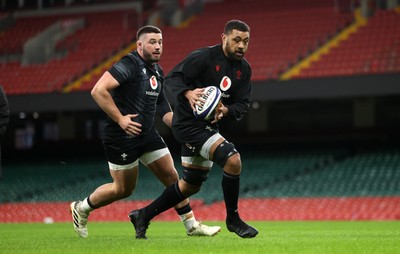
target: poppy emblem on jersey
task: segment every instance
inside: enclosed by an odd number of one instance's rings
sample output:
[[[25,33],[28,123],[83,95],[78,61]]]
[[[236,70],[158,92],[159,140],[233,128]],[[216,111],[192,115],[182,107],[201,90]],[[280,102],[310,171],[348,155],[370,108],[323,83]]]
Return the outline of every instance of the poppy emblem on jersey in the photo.
[[[156,90],[158,86],[157,80],[155,76],[153,75],[150,79],[150,85],[153,90]]]
[[[225,76],[224,76],[221,81],[220,84],[220,89],[223,91],[227,91],[231,86],[231,81],[229,77]]]
[[[216,65],[216,68],[215,66],[217,73],[219,71],[220,67],[220,65]]]

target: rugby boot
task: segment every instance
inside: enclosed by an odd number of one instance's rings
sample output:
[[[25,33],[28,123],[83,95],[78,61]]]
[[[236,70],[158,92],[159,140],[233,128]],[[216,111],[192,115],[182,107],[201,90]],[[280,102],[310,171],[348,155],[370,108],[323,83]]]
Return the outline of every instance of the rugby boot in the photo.
[[[150,223],[144,219],[144,215],[142,210],[133,210],[129,213],[129,217],[135,229],[136,233],[136,238],[139,239],[147,239],[146,232],[147,229]]]
[[[240,217],[237,218],[229,220],[227,218],[226,222],[227,228],[230,232],[234,232],[235,233],[239,236],[243,238],[250,238],[254,237],[258,234],[258,230],[251,226],[246,223],[240,219]]]

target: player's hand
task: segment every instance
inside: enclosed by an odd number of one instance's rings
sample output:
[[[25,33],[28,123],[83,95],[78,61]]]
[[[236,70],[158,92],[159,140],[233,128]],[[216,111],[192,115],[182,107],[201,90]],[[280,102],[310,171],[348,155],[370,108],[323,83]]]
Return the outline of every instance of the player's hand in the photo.
[[[138,116],[138,114],[129,114],[121,117],[118,121],[119,126],[129,135],[132,136],[136,136],[140,134],[141,132],[141,124],[134,121],[132,119]]]
[[[191,106],[192,110],[195,110],[195,105],[201,106],[200,105],[200,104],[205,102],[205,101],[201,96],[203,95],[204,89],[205,88],[197,88],[193,90],[189,90],[184,93],[185,96],[189,102],[189,103]]]
[[[222,102],[220,101],[218,104],[218,105],[215,111],[214,119],[211,123],[213,124],[218,122],[219,121],[227,114],[228,110],[228,108],[224,106]]]

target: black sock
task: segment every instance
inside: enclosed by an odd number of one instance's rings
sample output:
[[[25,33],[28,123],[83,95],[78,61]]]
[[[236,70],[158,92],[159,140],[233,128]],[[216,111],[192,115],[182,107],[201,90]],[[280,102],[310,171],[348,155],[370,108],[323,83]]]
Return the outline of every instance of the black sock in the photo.
[[[175,183],[166,188],[160,196],[150,204],[144,208],[143,209],[145,212],[146,220],[150,221],[152,219],[159,214],[173,207],[182,201],[187,198],[180,192],[178,182]]]
[[[190,205],[191,204],[188,204],[183,207],[176,209],[175,209],[178,214],[178,215],[182,215],[190,212],[191,210],[192,212],[192,209]]]
[[[240,185],[240,175],[232,175],[225,172],[223,173],[222,186],[224,198],[227,214],[227,219],[235,219],[239,217],[238,212],[239,187]]]

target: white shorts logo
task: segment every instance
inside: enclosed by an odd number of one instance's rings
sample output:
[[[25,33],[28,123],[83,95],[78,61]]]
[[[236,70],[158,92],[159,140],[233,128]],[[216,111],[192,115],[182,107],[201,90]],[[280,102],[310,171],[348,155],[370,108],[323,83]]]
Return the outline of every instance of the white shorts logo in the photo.
[[[225,76],[224,76],[221,81],[220,84],[220,89],[223,91],[227,91],[231,86],[231,81],[229,77]]]

